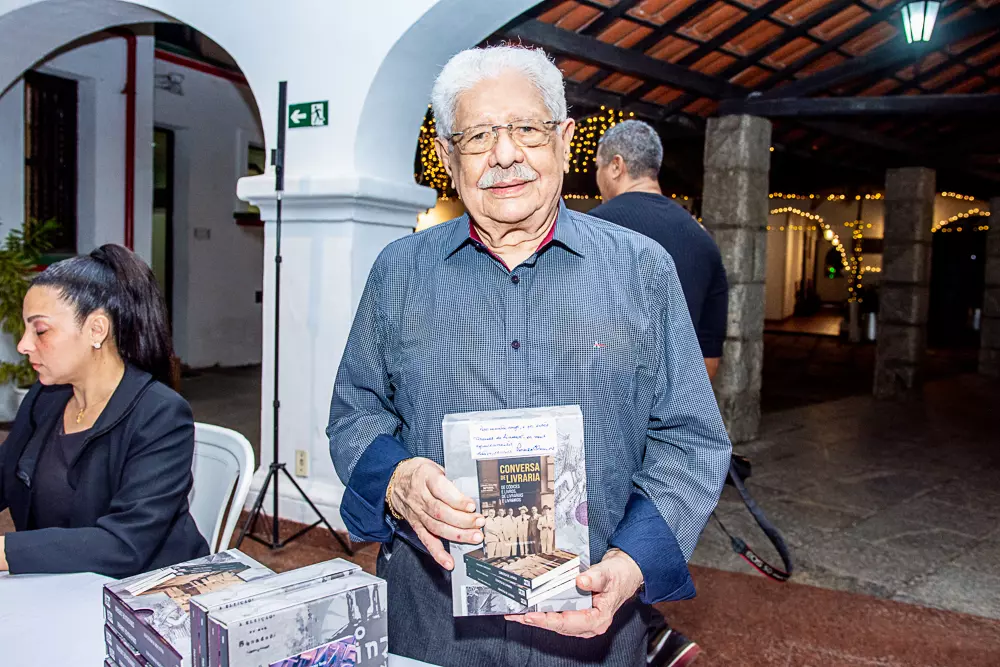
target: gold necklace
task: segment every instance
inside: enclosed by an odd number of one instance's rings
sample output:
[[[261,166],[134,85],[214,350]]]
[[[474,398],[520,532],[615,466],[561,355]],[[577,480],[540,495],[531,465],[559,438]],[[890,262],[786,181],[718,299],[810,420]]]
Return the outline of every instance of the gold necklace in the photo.
[[[85,406],[84,408],[80,409],[77,415],[75,420],[76,424],[80,424],[82,422],[84,415],[86,411],[90,406]],[[109,400],[111,395],[109,393],[108,397],[97,403],[94,405],[102,405]]]

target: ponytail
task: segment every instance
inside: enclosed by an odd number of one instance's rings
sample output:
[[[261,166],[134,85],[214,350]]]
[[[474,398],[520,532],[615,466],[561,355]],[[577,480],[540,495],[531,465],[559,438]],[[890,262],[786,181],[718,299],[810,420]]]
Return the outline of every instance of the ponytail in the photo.
[[[32,281],[33,286],[49,286],[59,289],[63,298],[75,306],[80,324],[93,312],[102,308],[111,320],[113,340],[123,361],[149,373],[158,380],[168,383],[171,369],[172,345],[166,305],[152,272],[148,265],[132,252],[120,245],[106,244],[96,249],[88,255],[82,255],[53,264]]]

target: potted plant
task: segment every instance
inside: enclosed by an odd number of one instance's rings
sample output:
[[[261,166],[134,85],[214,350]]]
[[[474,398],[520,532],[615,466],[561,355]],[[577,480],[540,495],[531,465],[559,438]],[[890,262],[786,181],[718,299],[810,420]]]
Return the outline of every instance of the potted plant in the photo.
[[[12,229],[6,239],[5,246],[0,249],[0,329],[12,337],[16,345],[24,333],[24,324],[22,316],[22,308],[24,297],[29,287],[32,274],[37,270],[43,254],[51,248],[51,239],[60,227],[53,219],[42,222],[30,221],[26,222],[24,229]],[[23,357],[15,362],[0,361],[0,384],[13,383],[18,397],[18,406],[30,387],[35,382],[36,374],[27,358]]]

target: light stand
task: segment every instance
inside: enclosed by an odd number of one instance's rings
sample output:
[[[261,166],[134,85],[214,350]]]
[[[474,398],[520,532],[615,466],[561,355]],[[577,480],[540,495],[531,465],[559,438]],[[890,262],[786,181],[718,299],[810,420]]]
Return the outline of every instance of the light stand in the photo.
[[[287,469],[285,463],[279,461],[279,369],[280,349],[279,344],[280,322],[281,250],[282,198],[284,180],[285,141],[287,102],[287,81],[279,81],[277,149],[272,150],[272,163],[275,169],[276,213],[275,290],[274,324],[273,421],[273,455],[267,475],[236,543],[237,549],[247,537],[272,549],[280,549],[322,523],[341,545],[349,556],[354,553],[349,544],[337,533]],[[299,494],[318,516],[318,520],[284,540],[279,537],[279,473],[283,473],[293,485]],[[265,540],[250,532],[261,518],[266,492],[273,481],[273,505],[271,533]]]

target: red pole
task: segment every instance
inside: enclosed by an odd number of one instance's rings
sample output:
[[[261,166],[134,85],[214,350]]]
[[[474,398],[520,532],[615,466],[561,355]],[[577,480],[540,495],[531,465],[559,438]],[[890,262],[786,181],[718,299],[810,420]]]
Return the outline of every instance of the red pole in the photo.
[[[127,48],[127,66],[126,83],[123,92],[126,97],[125,177],[124,226],[124,246],[134,251],[134,204],[136,109],[136,69],[137,39],[134,33],[125,29],[118,28],[110,31],[126,40]]]

